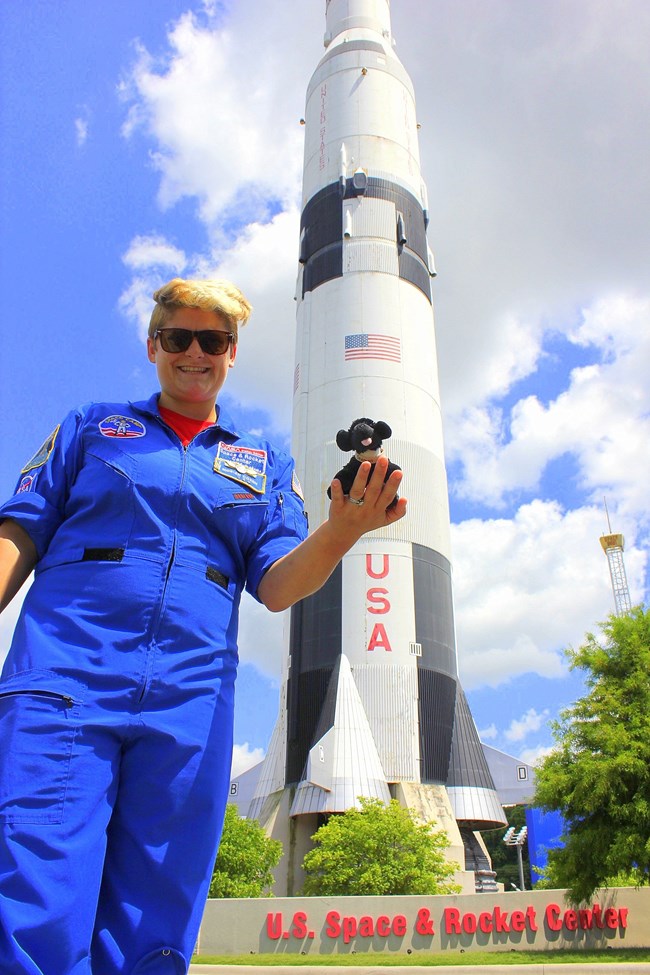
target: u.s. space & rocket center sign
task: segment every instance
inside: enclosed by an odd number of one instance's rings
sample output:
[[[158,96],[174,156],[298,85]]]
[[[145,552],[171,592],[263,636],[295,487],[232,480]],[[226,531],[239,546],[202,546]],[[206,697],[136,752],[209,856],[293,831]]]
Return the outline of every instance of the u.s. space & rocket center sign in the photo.
[[[619,888],[597,892],[589,903],[576,908],[567,902],[563,891],[549,891],[425,897],[391,897],[283,898],[213,901],[207,902],[199,943],[200,953],[231,954],[265,953],[319,955],[357,952],[422,953],[452,950],[546,950],[554,948],[592,949],[650,947],[650,888]]]
[[[342,939],[345,944],[357,939],[386,938],[392,935],[404,937],[411,927],[414,932],[425,937],[434,937],[437,931],[430,907],[419,907],[411,925],[405,914],[355,914],[341,915],[340,910],[329,910],[326,916],[324,936],[332,940]],[[471,911],[463,912],[457,907],[448,907],[443,910],[441,932],[447,936],[485,934],[538,933],[540,920],[534,906],[529,904],[524,910],[509,911],[500,906],[478,913]],[[626,931],[630,908],[604,908],[597,902],[590,908],[564,908],[555,903],[547,905],[544,915],[544,923],[551,932],[586,930]],[[286,927],[283,912],[272,912],[267,913],[266,933],[270,940],[315,938],[316,932],[309,927],[309,915],[304,911],[296,911]]]

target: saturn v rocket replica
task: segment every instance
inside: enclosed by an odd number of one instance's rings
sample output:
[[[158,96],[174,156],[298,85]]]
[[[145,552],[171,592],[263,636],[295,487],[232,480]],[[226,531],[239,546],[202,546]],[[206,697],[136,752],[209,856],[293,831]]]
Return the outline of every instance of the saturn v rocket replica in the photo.
[[[413,86],[392,45],[389,0],[326,0],[325,52],[310,82],[306,99],[303,198],[300,232],[292,448],[311,526],[327,518],[327,487],[346,459],[335,443],[336,432],[359,417],[387,421],[393,432],[385,451],[405,471],[401,491],[409,500],[407,516],[392,526],[362,537],[323,588],[292,608],[278,721],[248,809],[240,809],[285,843],[285,855],[274,893],[296,893],[300,887],[299,866],[322,817],[358,806],[359,796],[397,800],[448,831],[451,857],[474,879],[487,864],[474,831],[503,825],[505,819],[457,673],[450,546],[450,527],[431,289],[434,265],[426,234],[430,214],[420,168]]]

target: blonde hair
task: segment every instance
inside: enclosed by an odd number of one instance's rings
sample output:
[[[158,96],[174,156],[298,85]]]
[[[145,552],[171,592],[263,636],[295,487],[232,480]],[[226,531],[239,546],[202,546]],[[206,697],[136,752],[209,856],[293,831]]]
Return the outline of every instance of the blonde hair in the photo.
[[[156,330],[164,326],[175,309],[182,307],[198,308],[216,313],[223,316],[237,343],[239,325],[246,325],[253,308],[238,288],[225,279],[211,279],[201,280],[174,278],[155,292],[152,297],[156,303],[151,316],[148,334],[151,339]]]

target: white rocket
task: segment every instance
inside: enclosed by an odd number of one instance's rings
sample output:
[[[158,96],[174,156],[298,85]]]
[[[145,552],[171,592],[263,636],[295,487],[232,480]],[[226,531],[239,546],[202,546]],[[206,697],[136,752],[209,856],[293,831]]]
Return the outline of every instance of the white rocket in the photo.
[[[318,815],[346,811],[363,795],[399,800],[443,821],[469,864],[477,850],[472,831],[506,822],[457,674],[448,501],[431,290],[435,264],[425,236],[429,218],[426,190],[421,176],[413,86],[392,45],[389,0],[326,0],[326,51],[309,84],[306,103],[304,172],[297,299],[296,360],[294,382],[293,451],[312,527],[328,516],[327,487],[348,458],[335,444],[336,433],[360,416],[388,422],[394,434],[384,445],[387,455],[406,472],[400,491],[409,499],[407,516],[393,526],[365,536],[349,553],[324,588],[292,609],[287,662],[280,714],[248,814],[259,818],[274,835],[283,835],[282,820],[297,854],[309,845],[301,833],[313,834]]]

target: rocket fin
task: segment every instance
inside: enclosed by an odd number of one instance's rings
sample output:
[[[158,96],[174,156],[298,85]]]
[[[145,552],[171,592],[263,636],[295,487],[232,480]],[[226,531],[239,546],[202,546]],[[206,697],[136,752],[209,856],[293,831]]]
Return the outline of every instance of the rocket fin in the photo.
[[[285,774],[286,709],[285,702],[281,701],[279,713],[265,758],[263,760],[257,784],[247,814],[248,819],[261,819],[262,810],[268,797],[284,788]]]
[[[313,813],[345,812],[348,808],[359,807],[359,796],[378,798],[387,804],[390,800],[390,792],[366,714],[353,678],[348,658],[342,653],[338,667],[333,672],[328,692],[336,694],[333,724],[327,729],[318,729],[315,741],[309,753],[303,778],[297,788],[290,814],[295,816]]]
[[[488,829],[508,824],[500,802],[464,692],[458,682],[450,765],[447,783],[449,798],[457,820],[460,825],[476,829]]]

